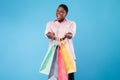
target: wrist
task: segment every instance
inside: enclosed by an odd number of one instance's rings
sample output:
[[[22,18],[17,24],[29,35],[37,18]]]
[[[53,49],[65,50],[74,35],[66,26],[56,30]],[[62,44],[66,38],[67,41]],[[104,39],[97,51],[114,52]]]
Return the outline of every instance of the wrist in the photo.
[[[64,38],[60,38],[60,42],[61,41],[65,40],[66,36],[62,37]]]
[[[53,40],[57,40],[57,36],[56,38],[54,35]]]
[[[71,39],[73,35],[70,33],[68,34],[66,34],[66,38]]]

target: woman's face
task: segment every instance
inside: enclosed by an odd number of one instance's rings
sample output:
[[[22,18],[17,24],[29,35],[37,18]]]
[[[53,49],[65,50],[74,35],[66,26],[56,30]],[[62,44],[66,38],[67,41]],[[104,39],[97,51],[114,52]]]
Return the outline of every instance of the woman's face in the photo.
[[[65,19],[63,18],[65,18],[67,13],[66,12],[63,7],[58,7],[57,11],[56,12],[56,17],[58,21],[61,21]]]

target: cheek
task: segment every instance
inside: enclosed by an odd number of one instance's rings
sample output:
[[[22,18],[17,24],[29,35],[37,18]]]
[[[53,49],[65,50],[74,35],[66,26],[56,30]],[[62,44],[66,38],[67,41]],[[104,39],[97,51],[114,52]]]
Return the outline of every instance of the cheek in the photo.
[[[62,16],[65,17],[67,15],[65,14]]]
[[[66,16],[66,12],[64,12],[63,14],[64,18]]]

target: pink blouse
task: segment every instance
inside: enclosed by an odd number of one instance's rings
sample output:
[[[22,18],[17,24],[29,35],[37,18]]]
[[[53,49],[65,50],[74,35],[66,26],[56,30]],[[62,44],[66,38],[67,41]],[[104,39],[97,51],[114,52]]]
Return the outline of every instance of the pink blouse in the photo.
[[[69,32],[71,32],[73,35],[74,38],[76,31],[76,25],[74,21],[72,21],[65,19],[63,22],[59,23],[59,22],[55,20],[56,21],[52,21],[48,22],[47,27],[46,25],[45,36],[48,32],[52,32],[55,33],[55,36],[60,38],[64,37],[65,34]],[[67,47],[71,56],[73,59],[74,61],[76,58],[74,51],[72,39],[68,39],[66,38],[65,40],[67,44]],[[54,40],[50,40],[50,45],[54,44]]]

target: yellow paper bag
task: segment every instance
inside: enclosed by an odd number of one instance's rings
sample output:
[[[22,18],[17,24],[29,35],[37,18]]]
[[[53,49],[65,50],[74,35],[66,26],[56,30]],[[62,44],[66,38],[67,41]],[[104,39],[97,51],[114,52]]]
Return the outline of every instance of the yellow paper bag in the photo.
[[[66,70],[66,71],[68,74],[71,73],[76,72],[76,68],[73,60],[70,55],[70,54],[67,49],[66,47],[68,47],[65,45],[68,45],[64,42],[62,42],[60,46],[61,51],[64,62]]]

